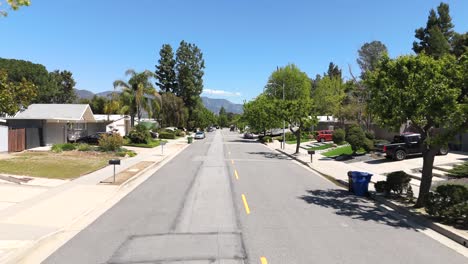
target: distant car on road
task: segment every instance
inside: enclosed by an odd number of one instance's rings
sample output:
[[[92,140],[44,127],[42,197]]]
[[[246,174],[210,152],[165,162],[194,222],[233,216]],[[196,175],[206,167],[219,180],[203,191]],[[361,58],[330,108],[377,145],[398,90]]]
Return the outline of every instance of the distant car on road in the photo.
[[[209,132],[213,132],[215,129],[212,127],[210,127],[206,130]]]
[[[205,133],[202,131],[198,131],[197,133],[196,131],[194,138],[197,139],[204,139],[205,137]]]
[[[253,139],[254,137],[253,133],[247,132],[245,133],[244,134],[244,138],[247,139]]]
[[[320,131],[316,131],[316,140],[322,142],[328,141],[332,141],[333,139],[333,130],[318,130]]]

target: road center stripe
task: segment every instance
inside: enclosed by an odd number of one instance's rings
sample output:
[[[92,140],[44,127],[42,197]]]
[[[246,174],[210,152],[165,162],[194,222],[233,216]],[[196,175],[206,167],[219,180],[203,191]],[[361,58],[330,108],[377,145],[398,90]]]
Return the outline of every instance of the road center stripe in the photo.
[[[234,173],[237,180],[239,180],[239,176],[237,170],[234,170]]]
[[[265,257],[261,257],[260,260],[261,260],[261,264],[268,264],[268,262],[266,258]]]
[[[249,214],[250,214],[250,209],[247,202],[246,198],[244,194],[242,194],[242,198],[245,208],[246,213]]]
[[[234,160],[231,160],[231,164],[234,165]]]

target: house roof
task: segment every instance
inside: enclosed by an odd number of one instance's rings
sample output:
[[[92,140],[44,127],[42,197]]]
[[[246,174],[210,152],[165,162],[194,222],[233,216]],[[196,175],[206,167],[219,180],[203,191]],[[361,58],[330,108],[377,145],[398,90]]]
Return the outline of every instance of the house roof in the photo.
[[[31,104],[26,110],[18,112],[13,118],[6,118],[8,119],[19,120],[17,119],[28,120],[52,120],[75,121],[95,121],[91,108],[88,104]]]

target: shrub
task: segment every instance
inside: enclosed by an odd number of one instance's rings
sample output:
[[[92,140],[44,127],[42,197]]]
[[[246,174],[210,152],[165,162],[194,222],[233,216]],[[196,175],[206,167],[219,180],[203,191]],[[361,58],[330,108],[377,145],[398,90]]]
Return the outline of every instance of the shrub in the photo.
[[[351,126],[346,134],[346,141],[350,144],[354,154],[355,153],[360,149],[365,147],[365,142],[366,138],[364,132],[361,127],[357,125],[352,125],[354,126]]]
[[[140,143],[147,144],[151,137],[151,135],[148,128],[144,125],[140,124],[136,126],[135,126],[133,130],[128,134],[128,138],[130,139],[131,143],[139,144]]]
[[[99,147],[104,151],[118,151],[122,146],[124,142],[122,135],[121,137],[118,133],[114,133],[112,134],[103,134],[99,140],[98,143],[99,143]]]
[[[92,148],[89,144],[83,143],[79,144],[78,144],[76,148],[79,151],[91,151],[92,149]]]
[[[376,182],[374,186],[377,193],[382,193],[386,191],[386,181],[379,181],[377,182]]]
[[[397,194],[400,195],[407,191],[408,189],[411,178],[408,174],[403,171],[396,171],[388,174],[385,186],[386,188],[386,192],[389,193],[392,191]]]
[[[375,138],[375,134],[374,133],[370,131],[366,131],[365,134],[366,138],[372,140],[376,139]]]
[[[449,176],[453,177],[462,178],[468,178],[468,162],[467,162],[462,163],[462,164],[454,166],[449,172]]]
[[[71,151],[76,149],[76,146],[74,144],[70,143],[65,143],[61,144],[53,144],[52,148],[50,149],[54,152],[58,153],[64,151]]]
[[[161,132],[159,135],[159,138],[162,139],[175,139],[176,137],[174,133],[165,132]]]
[[[296,140],[296,137],[293,133],[289,132],[287,133],[285,133],[285,140],[287,141],[291,141]]]
[[[365,148],[366,152],[369,152],[375,150],[374,143],[374,141],[370,139],[366,138],[365,137],[364,144],[364,150]]]
[[[176,130],[175,133],[176,136],[179,137],[183,137],[187,134],[182,130]]]
[[[346,133],[345,132],[343,129],[336,129],[333,134],[332,136],[333,140],[334,143],[339,144],[343,143],[345,140]]]
[[[156,124],[151,122],[139,122],[139,124],[135,127],[141,126],[139,127],[144,127],[146,131],[147,130],[152,130],[156,129]]]
[[[272,137],[270,136],[265,136],[263,137],[259,140],[263,143],[268,143],[272,142]]]
[[[435,192],[430,192],[426,205],[426,209],[429,214],[433,216],[440,217],[449,222],[460,221],[466,226],[468,222],[468,188],[462,185],[450,184],[445,184],[437,187]]]

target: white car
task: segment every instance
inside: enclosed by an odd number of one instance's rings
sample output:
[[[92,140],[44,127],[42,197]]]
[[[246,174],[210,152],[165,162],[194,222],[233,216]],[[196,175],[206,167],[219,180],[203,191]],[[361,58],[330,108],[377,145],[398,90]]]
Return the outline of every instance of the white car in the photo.
[[[196,131],[194,138],[197,139],[204,139],[205,137],[205,133],[202,131],[198,131],[197,133]]]

